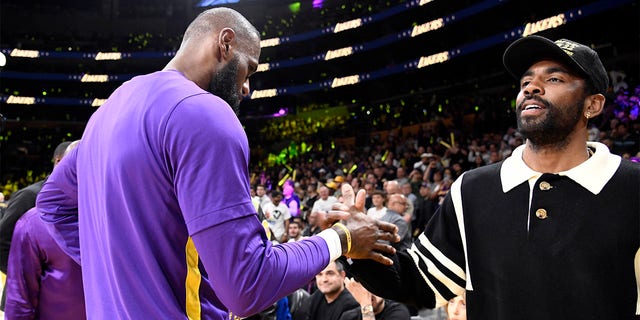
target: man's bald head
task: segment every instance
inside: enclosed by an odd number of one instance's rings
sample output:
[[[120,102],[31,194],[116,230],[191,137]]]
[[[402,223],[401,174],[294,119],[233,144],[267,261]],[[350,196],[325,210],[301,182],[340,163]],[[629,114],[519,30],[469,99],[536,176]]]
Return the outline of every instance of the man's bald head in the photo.
[[[230,28],[234,30],[240,43],[249,40],[260,40],[260,35],[256,28],[242,15],[238,12],[232,9],[226,8],[212,8],[201,13],[194,19],[185,32],[181,46],[182,47],[189,44],[192,40],[196,43],[204,37],[209,36],[213,33],[216,33],[224,28]],[[243,43],[245,46],[247,43]]]

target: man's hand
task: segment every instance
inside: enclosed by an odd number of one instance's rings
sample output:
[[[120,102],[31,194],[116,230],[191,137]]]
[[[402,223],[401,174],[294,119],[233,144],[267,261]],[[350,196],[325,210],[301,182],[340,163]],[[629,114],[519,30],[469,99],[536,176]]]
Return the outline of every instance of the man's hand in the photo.
[[[372,294],[363,287],[360,283],[353,279],[347,277],[344,281],[346,289],[351,293],[354,298],[361,306],[370,305],[372,304]]]
[[[366,192],[362,189],[355,196],[352,186],[344,183],[342,187],[343,203],[337,203],[333,205],[333,210],[327,214],[325,223],[330,222],[335,223],[341,219],[351,235],[351,247],[349,253],[343,252],[349,257],[355,259],[371,259],[380,263],[387,265],[393,264],[392,260],[382,254],[395,254],[395,248],[379,240],[391,242],[398,242],[400,238],[397,233],[398,231],[396,226],[392,224],[375,220],[364,213],[364,205]],[[340,234],[341,230],[337,227],[333,227]]]

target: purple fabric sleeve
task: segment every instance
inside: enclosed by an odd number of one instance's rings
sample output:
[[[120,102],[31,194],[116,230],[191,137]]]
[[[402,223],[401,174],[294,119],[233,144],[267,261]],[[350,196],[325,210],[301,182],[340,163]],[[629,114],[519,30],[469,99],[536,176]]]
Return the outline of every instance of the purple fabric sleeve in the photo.
[[[9,256],[9,260],[7,280],[7,299],[5,308],[5,312],[7,319],[36,319],[39,302],[40,284],[40,276],[42,272],[40,253],[35,241],[31,238],[33,232],[27,222],[29,218],[35,214],[35,209],[31,209],[17,222],[13,236],[11,250]]]
[[[54,169],[52,173],[47,180],[37,197],[36,206],[41,215],[41,219],[46,223],[49,234],[54,239],[61,249],[75,261],[80,265],[80,251],[78,227],[78,195],[77,186],[76,163],[77,153],[80,145],[67,154],[63,159]]]
[[[325,239],[316,236],[299,241],[274,246],[267,240],[262,226],[255,215],[241,217],[213,226],[196,233],[192,237],[201,259],[216,289],[216,294],[234,315],[247,316],[260,312],[282,297],[308,284],[314,277],[328,265],[330,257]]]

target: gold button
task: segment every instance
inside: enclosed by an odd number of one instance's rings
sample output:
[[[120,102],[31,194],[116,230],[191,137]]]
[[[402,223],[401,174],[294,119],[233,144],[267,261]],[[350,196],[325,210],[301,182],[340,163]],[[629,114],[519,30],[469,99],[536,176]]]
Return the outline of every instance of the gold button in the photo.
[[[536,210],[536,216],[540,219],[546,219],[547,217],[547,212],[546,210],[541,208]]]
[[[549,182],[544,181],[539,184],[540,191],[541,190],[546,191],[552,188],[552,187]]]

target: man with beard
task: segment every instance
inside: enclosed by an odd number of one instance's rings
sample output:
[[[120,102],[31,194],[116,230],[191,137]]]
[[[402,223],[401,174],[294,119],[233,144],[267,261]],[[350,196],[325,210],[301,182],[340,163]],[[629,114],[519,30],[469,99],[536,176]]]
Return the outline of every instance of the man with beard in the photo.
[[[587,46],[565,39],[554,41],[538,36],[530,36],[515,41],[505,51],[503,61],[510,74],[520,80],[516,109],[518,129],[526,140],[525,144],[515,149],[512,156],[502,162],[466,172],[456,180],[440,208],[411,248],[391,256],[396,263],[390,268],[356,260],[350,270],[372,292],[388,298],[431,308],[442,305],[456,296],[466,294],[468,319],[636,319],[640,308],[637,280],[640,276],[640,167],[609,152],[605,145],[586,141],[588,120],[602,113],[608,82],[607,73],[596,52]],[[361,211],[365,198],[359,197],[354,207],[341,206],[342,210]]]
[[[310,238],[273,247],[268,240],[251,201],[248,168],[248,140],[236,115],[241,98],[249,94],[249,76],[256,71],[260,52],[259,32],[238,12],[225,8],[213,8],[202,13],[188,26],[178,53],[162,71],[136,77],[119,87],[89,120],[81,142],[58,166],[38,196],[37,206],[63,249],[81,263],[87,316],[100,319],[231,319],[257,313],[281,298],[306,284],[332,261],[344,254],[358,258],[372,258],[383,263],[392,263],[380,253],[393,253],[392,247],[376,242],[380,240],[397,240],[394,226],[372,221],[364,215],[328,214],[327,221],[345,220]]]

